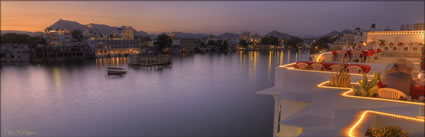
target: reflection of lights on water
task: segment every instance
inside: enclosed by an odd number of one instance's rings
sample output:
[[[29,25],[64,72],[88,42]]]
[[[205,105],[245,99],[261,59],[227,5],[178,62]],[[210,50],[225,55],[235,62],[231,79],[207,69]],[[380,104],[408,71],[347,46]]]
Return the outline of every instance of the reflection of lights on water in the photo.
[[[61,90],[62,82],[60,70],[56,67],[54,69],[53,67],[53,72],[54,80],[56,88],[58,91]]]
[[[272,54],[272,51],[269,52],[269,56],[268,69],[268,73],[270,76],[271,68]]]
[[[254,63],[253,62],[254,73],[256,71],[257,57],[257,52],[254,52],[254,59],[253,57]]]
[[[280,53],[280,64],[278,65],[283,65],[283,61],[284,51],[283,51],[281,52]]]
[[[122,64],[126,64],[127,62],[127,57],[107,57],[103,58],[97,58],[96,61],[96,65],[101,66],[99,67],[110,66],[118,66]]]
[[[56,88],[57,97],[58,101],[59,101],[63,100],[64,96],[63,98],[62,89],[62,78],[60,69],[56,67],[54,67],[53,70],[53,75]]]
[[[243,57],[244,57],[241,50],[240,52],[239,50],[239,54],[240,64],[242,66],[243,62]],[[241,68],[242,68],[242,67],[241,67]]]
[[[288,49],[287,53],[288,51],[287,63],[290,63],[290,51]]]
[[[295,55],[295,62],[299,61],[298,60],[298,52],[296,52]]]

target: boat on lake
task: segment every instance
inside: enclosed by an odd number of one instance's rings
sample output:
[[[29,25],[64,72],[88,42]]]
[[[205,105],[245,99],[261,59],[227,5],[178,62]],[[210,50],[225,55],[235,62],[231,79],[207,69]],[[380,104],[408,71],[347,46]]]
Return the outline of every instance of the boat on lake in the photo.
[[[121,75],[126,74],[127,71],[123,68],[117,67],[107,67],[107,74],[110,75]]]

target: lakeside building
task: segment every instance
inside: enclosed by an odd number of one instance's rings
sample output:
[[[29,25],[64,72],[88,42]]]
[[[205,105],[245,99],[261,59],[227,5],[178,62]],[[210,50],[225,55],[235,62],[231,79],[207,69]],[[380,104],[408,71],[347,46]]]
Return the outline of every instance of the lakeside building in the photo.
[[[368,44],[378,46],[383,49],[382,56],[392,56],[413,57],[420,57],[422,54],[423,49],[424,51],[424,43],[425,43],[424,39],[425,35],[424,34],[424,30],[397,30],[395,31],[370,31],[366,33],[367,37],[368,38],[364,41]]]
[[[368,30],[365,30],[358,28],[355,29],[353,34],[345,34],[336,41],[330,44],[330,50],[339,50],[348,43],[356,48],[367,49],[374,49],[378,48],[382,49],[381,57],[420,57],[424,48],[425,41],[424,40],[424,24],[417,24],[401,25],[401,30],[388,30],[390,29],[379,30],[375,29],[376,25],[372,23],[372,27]]]
[[[92,30],[92,24],[88,25],[89,29],[85,29],[83,32],[84,39],[85,38],[86,38],[90,40],[134,40],[135,38],[133,30],[128,26],[127,26],[123,28],[119,28],[110,32],[102,32],[98,30]]]
[[[53,29],[47,28],[42,34],[43,38],[46,39],[48,45],[57,46],[72,46],[72,36],[69,30],[65,29]]]
[[[141,40],[135,39],[134,33],[132,29],[128,26],[123,28],[119,28],[116,30],[109,33],[103,33],[94,31],[90,31],[86,30],[84,33],[84,37],[88,38],[88,45],[92,50],[96,57],[109,57],[122,56],[135,55],[140,53],[142,47],[147,46],[153,46],[153,42],[149,39],[145,39]],[[89,28],[91,27],[89,24]]]
[[[180,39],[180,44],[179,46],[181,50],[182,53],[188,53],[192,54],[194,53],[194,49],[196,45],[196,44],[195,40],[187,39],[182,39],[181,41]]]
[[[380,128],[394,126],[405,130],[409,136],[423,136],[425,133],[425,127],[424,110],[425,102],[423,94],[425,89],[420,81],[421,77],[423,78],[424,68],[418,64],[424,63],[420,60],[424,45],[424,30],[373,30],[363,31],[357,28],[353,36],[350,36],[350,41],[360,44],[364,47],[368,45],[376,45],[384,49],[382,53],[370,52],[371,50],[362,51],[363,49],[354,50],[351,52],[366,52],[365,59],[359,59],[359,63],[354,63],[350,56],[339,56],[338,53],[329,52],[313,55],[313,61],[308,61],[296,62],[279,66],[275,70],[275,79],[273,87],[258,91],[257,94],[268,95],[272,96],[275,102],[274,107],[274,116],[273,137],[298,136],[338,136],[363,137],[369,128]],[[418,85],[409,88],[408,93],[400,93],[399,90],[382,87],[377,86],[377,90],[376,95],[365,95],[354,90],[355,89],[359,90],[364,87],[359,81],[364,79],[363,74],[370,79],[377,73],[383,74],[400,58],[404,59],[408,65],[412,70],[412,77],[416,80]],[[350,63],[339,68],[348,71],[351,77],[349,88],[337,87],[330,84],[333,76],[340,71],[334,65],[342,66],[336,61],[341,59],[348,60]],[[394,96],[396,91],[400,95],[406,98],[384,96],[390,92]],[[369,94],[369,90],[365,91]],[[390,87],[393,85],[386,85]]]
[[[126,56],[134,54],[135,55],[140,53],[141,45],[140,41],[138,40],[89,40],[89,47],[94,50],[95,56],[98,57],[109,57],[122,56]]]
[[[343,34],[343,36],[339,37],[337,40],[330,44],[330,50],[332,50],[343,49],[341,48],[348,44],[353,45],[355,45],[355,38],[356,38],[355,34],[351,34],[345,33],[347,34]]]
[[[402,24],[400,28],[400,30],[424,30],[425,28],[425,24],[417,23],[419,24]]]
[[[70,30],[66,29],[58,29],[46,28],[42,36],[45,40],[46,38],[47,45],[39,45],[31,50],[31,57],[32,61],[37,62],[49,62],[72,61],[82,61],[87,58],[94,57],[94,50],[89,47],[87,39],[78,40],[73,37]]]
[[[240,39],[244,40],[250,43],[254,43],[252,44],[255,45],[261,42],[261,37],[260,35],[256,33],[257,34],[251,34],[250,32],[246,31],[240,34]]]
[[[196,41],[192,39],[175,38],[173,38],[171,50],[171,53],[175,54],[179,54],[184,53],[193,54],[196,46]]]
[[[32,62],[81,62],[88,58],[90,58],[94,57],[93,53],[89,51],[91,51],[92,50],[87,47],[89,46],[79,46],[59,47],[54,47],[47,45],[38,45],[38,47],[34,48],[31,52],[31,58]]]
[[[27,62],[31,60],[30,49],[28,45],[29,44],[22,44],[6,43],[2,43],[0,47],[0,62]]]
[[[226,40],[229,48],[232,49],[236,49],[239,43],[240,39],[238,38],[231,38],[233,39]]]

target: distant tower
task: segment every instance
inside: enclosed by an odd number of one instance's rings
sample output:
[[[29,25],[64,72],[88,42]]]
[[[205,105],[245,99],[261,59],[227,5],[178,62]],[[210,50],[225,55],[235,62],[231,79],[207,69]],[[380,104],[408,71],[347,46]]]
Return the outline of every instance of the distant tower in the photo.
[[[376,24],[371,24],[371,30],[375,30],[376,28]]]

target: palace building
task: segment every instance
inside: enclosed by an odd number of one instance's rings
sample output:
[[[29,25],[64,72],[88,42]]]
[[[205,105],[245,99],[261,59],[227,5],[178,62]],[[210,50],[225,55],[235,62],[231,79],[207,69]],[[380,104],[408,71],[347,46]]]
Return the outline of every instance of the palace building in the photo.
[[[366,43],[370,44],[375,45],[383,49],[383,55],[386,56],[411,56],[415,57],[417,56],[419,57],[424,49],[424,30],[399,30],[395,31],[371,31],[367,32],[367,36]]]
[[[139,54],[140,52],[141,45],[140,41],[136,40],[90,40],[89,42],[89,46],[96,51],[95,52],[96,57],[106,57],[121,56],[125,56],[135,54]]]
[[[48,45],[59,46],[72,46],[72,36],[69,30],[65,29],[46,29],[43,33],[43,38],[47,40]]]

